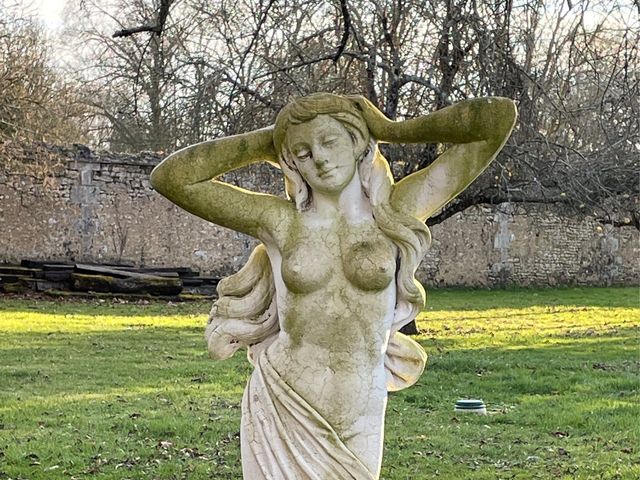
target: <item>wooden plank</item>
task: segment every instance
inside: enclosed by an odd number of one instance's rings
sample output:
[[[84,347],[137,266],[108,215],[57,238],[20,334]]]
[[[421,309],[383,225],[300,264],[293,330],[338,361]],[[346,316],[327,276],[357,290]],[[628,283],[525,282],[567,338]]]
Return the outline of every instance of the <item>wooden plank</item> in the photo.
[[[58,262],[50,260],[43,260],[23,259],[21,262],[21,266],[29,268],[33,268],[42,269],[44,265],[70,265],[69,263],[63,262]]]
[[[203,285],[199,286],[185,286],[183,289],[183,293],[203,295],[207,296],[212,297],[217,295],[216,287],[212,285]]]
[[[0,265],[0,275],[6,274],[9,275],[34,276],[35,273],[40,271],[40,269],[25,267],[14,265]]]
[[[120,267],[108,267],[127,272],[138,273],[159,276],[172,277],[189,278],[198,276],[200,272],[194,271],[187,267],[159,267],[155,268],[151,267],[140,267],[136,268]]]
[[[146,276],[136,276],[120,278],[108,275],[93,275],[82,273],[73,273],[71,277],[72,281],[72,288],[77,291],[86,291],[121,293],[146,293],[154,295],[178,295],[182,290],[182,283],[180,279],[173,278]]]
[[[50,271],[43,271],[41,278],[52,281],[70,282],[72,271],[67,270],[59,271],[52,270]]]
[[[19,280],[20,276],[12,274],[0,274],[0,284],[17,283]]]
[[[157,277],[174,278],[181,278],[177,272],[167,271],[155,271],[151,270],[143,272],[138,269],[116,269],[123,272],[130,273],[153,276]]]
[[[164,272],[169,273],[173,272],[178,274],[181,277],[189,277],[198,276],[199,272],[194,270],[189,267],[138,267],[140,268],[131,269],[129,270],[141,273],[159,274]]]
[[[92,293],[60,290],[48,290],[42,293],[57,298],[76,298],[93,299],[97,298],[112,299],[120,299],[130,301],[148,300],[157,301],[171,301],[175,302],[211,300],[213,297],[208,295],[188,294],[182,293],[178,295],[164,296],[154,296],[147,294],[125,294],[90,292]]]
[[[35,287],[37,280],[29,276],[21,276],[17,275],[12,278],[15,281],[4,281],[0,282],[0,291],[7,293],[24,293],[30,290],[35,290]],[[12,280],[10,278],[6,278],[8,280]]]
[[[121,279],[130,278],[148,279],[149,281],[153,281],[155,279],[161,279],[174,278],[172,277],[162,277],[160,276],[134,272],[122,269],[102,266],[83,264],[75,264],[74,272],[89,275],[106,275]]]
[[[0,284],[0,292],[7,293],[12,293],[19,294],[27,292],[29,290],[29,286],[28,286],[22,282],[17,282],[13,283],[4,283]]]
[[[44,280],[36,280],[35,286],[35,290],[39,292],[43,292],[54,289],[55,290],[61,290],[70,287],[69,283]]]
[[[70,272],[74,270],[74,264],[65,264],[52,263],[48,264],[43,264],[42,266],[42,270],[47,271],[68,271]]]

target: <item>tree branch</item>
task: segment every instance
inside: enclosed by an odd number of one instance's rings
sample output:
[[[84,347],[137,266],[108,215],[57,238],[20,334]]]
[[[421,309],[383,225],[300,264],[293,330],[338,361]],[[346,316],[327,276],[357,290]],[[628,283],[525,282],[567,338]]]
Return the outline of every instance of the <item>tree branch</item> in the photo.
[[[160,4],[160,8],[157,19],[156,24],[152,25],[149,24],[131,28],[124,28],[115,32],[112,36],[112,38],[128,37],[143,32],[150,32],[156,34],[157,36],[161,36],[168,16],[170,7],[174,0],[162,0]]]
[[[347,6],[346,0],[340,0],[340,4],[344,25],[344,29],[342,37],[336,53],[333,58],[333,62],[337,63],[339,59],[346,47],[349,38],[351,27],[351,21],[349,12]]]
[[[158,25],[144,25],[146,26],[141,26],[133,28],[123,29],[115,32],[112,36],[112,38],[128,37],[133,35],[137,33],[146,32],[151,32],[159,35],[161,32]]]

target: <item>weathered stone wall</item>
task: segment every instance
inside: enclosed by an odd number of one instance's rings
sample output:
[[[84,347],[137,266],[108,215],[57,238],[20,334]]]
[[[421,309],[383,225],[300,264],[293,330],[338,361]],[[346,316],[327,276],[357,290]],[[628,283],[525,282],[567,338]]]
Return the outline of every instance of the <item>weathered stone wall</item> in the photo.
[[[418,277],[428,285],[492,286],[503,285],[536,286],[579,285],[638,285],[640,278],[640,233],[634,226],[616,227],[602,224],[590,217],[564,216],[556,205],[525,205],[501,204],[496,206],[481,205],[472,207],[432,228],[432,246],[418,273]]]
[[[0,150],[5,156],[0,167],[0,262],[19,262],[22,258],[161,266],[190,266],[215,275],[225,275],[242,267],[255,243],[251,238],[210,224],[181,210],[153,191],[148,182],[149,173],[161,157],[151,153],[132,155],[92,152],[84,147],[66,148],[4,144]],[[432,228],[433,245],[417,274],[425,284],[446,286],[543,285],[575,284],[588,285],[637,284],[640,277],[640,238],[637,228],[603,225],[588,217],[581,218],[562,215],[557,205],[495,206],[475,206]],[[282,195],[282,181],[275,169],[263,165],[250,170],[230,173],[226,179],[245,188]]]

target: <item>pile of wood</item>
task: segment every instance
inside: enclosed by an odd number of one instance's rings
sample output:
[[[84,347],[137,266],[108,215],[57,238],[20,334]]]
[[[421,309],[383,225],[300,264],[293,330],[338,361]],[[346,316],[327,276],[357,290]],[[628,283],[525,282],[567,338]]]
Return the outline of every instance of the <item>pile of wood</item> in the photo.
[[[80,294],[111,294],[121,296],[136,295],[167,297],[175,297],[186,294],[200,296],[214,296],[219,278],[200,276],[198,272],[186,267],[170,268],[136,268],[130,265],[109,265],[75,264],[28,260],[22,260],[20,265],[0,264],[0,292],[11,293],[24,293],[28,291],[51,293],[76,292]]]

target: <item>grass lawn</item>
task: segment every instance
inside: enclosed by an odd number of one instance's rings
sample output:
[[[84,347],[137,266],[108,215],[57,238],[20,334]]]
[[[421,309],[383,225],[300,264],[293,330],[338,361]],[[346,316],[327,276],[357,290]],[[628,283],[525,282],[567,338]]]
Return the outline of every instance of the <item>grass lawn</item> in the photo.
[[[418,321],[423,334],[418,338],[429,354],[428,369],[416,386],[389,396],[382,479],[528,479],[533,478],[640,479],[640,352],[639,348],[640,310],[639,290],[634,288],[576,289],[488,291],[431,290],[428,307]],[[209,304],[123,304],[111,301],[61,302],[0,298],[0,479],[239,479],[241,475],[239,452],[240,398],[251,368],[242,354],[218,364],[207,358],[202,335]],[[490,409],[487,416],[454,413],[453,405],[460,398],[482,398]]]

